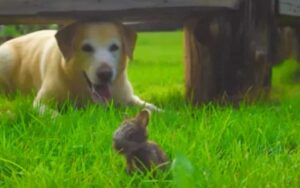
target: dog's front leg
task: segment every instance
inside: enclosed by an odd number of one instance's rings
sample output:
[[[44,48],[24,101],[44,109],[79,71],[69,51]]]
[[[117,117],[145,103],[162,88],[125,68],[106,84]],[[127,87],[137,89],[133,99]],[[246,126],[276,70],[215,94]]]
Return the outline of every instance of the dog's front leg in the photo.
[[[42,100],[44,100],[46,96],[46,94],[45,90],[41,89],[40,89],[35,99],[34,98],[33,107],[38,110],[38,113],[42,115],[47,114],[51,114],[52,118],[55,118],[60,115],[59,112],[56,111],[50,108],[45,104],[44,104]]]
[[[160,112],[163,110],[159,108],[153,104],[146,102],[139,98],[138,96],[134,95],[131,97],[131,99],[129,103],[130,104],[139,106],[149,109],[151,111],[156,111]]]

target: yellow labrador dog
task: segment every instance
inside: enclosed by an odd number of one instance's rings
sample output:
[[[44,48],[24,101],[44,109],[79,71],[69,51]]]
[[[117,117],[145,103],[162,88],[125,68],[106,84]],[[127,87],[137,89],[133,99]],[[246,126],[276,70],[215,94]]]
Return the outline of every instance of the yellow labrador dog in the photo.
[[[0,46],[0,88],[1,92],[8,93],[19,91],[22,93],[30,93],[35,90],[37,93],[34,103],[43,112],[46,108],[44,104],[48,101],[52,100],[59,104],[69,100],[77,106],[83,106],[89,102],[104,104],[112,100],[116,103],[128,105],[134,105],[145,106],[151,110],[156,110],[155,106],[145,102],[138,97],[134,95],[132,87],[127,77],[126,69],[127,65],[127,59],[132,57],[136,39],[136,33],[132,30],[118,23],[104,22],[79,22],[70,25],[58,31],[52,30],[39,31],[10,40]]]

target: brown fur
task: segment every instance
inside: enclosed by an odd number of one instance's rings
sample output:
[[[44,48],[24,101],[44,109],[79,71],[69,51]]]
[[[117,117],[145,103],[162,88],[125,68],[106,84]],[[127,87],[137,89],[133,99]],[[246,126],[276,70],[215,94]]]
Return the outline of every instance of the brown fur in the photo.
[[[149,119],[150,113],[148,110],[144,110],[138,114],[135,118],[125,120],[121,125],[115,132],[113,138],[113,146],[117,151],[125,156],[127,164],[127,171],[130,173],[134,171],[140,171],[144,172],[148,170],[149,171],[157,169],[164,169],[168,163],[168,159],[166,155],[162,149],[156,143],[152,141],[148,141],[147,136],[147,127]]]

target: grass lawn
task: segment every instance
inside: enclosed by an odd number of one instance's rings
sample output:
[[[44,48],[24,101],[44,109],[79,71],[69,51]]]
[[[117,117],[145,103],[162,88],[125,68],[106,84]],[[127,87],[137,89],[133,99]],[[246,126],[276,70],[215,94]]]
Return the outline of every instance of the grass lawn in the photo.
[[[70,107],[63,115],[53,120],[49,115],[39,116],[32,107],[33,96],[26,97],[22,96],[0,97],[0,187],[124,187],[250,187],[300,187],[300,181],[300,81],[299,66],[296,62],[288,61],[274,69],[272,97],[269,101],[251,105],[242,105],[238,108],[219,106],[211,104],[194,109],[185,102],[183,97],[184,91],[183,67],[182,33],[144,33],[140,34],[134,60],[129,67],[129,76],[136,93],[143,98],[158,105],[163,108],[166,112],[153,114],[149,125],[150,137],[162,146],[173,161],[172,168],[155,179],[137,174],[129,177],[125,172],[125,160],[112,149],[112,133],[118,127],[124,116],[133,116],[141,109],[134,107],[129,108],[112,106],[105,109],[100,106],[91,106],[86,109],[77,111]]]

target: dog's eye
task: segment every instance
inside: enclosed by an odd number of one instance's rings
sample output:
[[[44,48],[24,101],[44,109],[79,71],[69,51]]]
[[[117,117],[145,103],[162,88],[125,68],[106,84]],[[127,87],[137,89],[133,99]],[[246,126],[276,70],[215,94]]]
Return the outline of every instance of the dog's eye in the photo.
[[[94,48],[89,44],[84,44],[81,49],[82,49],[82,51],[89,53],[90,53],[94,52]]]
[[[119,46],[115,44],[112,44],[109,49],[111,52],[117,51],[119,48]]]

